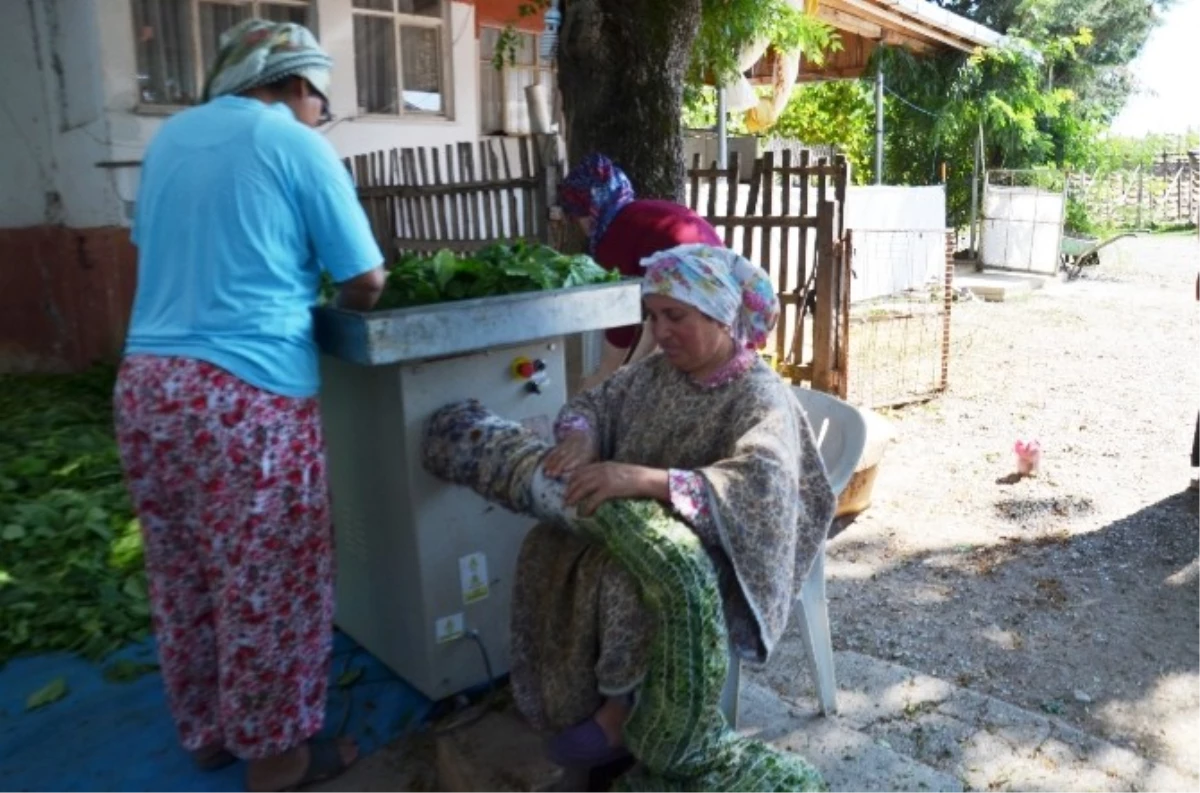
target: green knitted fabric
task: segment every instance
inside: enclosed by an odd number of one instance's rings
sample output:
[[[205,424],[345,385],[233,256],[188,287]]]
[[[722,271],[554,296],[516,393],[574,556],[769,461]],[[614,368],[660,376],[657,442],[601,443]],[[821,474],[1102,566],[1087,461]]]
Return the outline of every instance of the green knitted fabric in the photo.
[[[652,501],[614,501],[603,504],[591,517],[583,518],[562,507],[562,487],[542,477],[539,466],[547,447],[527,429],[491,415],[476,402],[464,402],[442,408],[431,420],[424,445],[424,466],[438,477],[467,486],[511,510],[558,522],[606,548],[637,582],[644,602],[656,618],[657,630],[651,643],[648,670],[624,730],[625,743],[638,764],[618,781],[618,789],[634,791],[814,791],[827,789],[819,772],[800,756],[781,752],[731,731],[718,704],[729,666],[725,621],[716,573],[705,549],[689,527]]]

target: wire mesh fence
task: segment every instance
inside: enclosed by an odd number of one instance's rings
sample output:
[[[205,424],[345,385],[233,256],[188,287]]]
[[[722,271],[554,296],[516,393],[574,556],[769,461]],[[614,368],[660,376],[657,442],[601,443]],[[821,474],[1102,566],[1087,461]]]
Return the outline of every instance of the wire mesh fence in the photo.
[[[955,238],[952,232],[936,231],[855,231],[852,264],[858,297],[851,305],[849,324],[848,398],[854,404],[871,408],[894,406],[925,399],[943,391],[948,385],[951,335],[951,311],[955,298],[953,257]]]

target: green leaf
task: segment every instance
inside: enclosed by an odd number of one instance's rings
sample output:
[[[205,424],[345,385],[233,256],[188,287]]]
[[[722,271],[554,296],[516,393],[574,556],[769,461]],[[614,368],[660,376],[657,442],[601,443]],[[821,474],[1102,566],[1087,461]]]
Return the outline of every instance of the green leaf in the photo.
[[[0,533],[0,538],[7,541],[14,541],[22,539],[26,537],[26,531],[23,526],[16,524],[7,524]]]
[[[363,675],[363,669],[361,668],[348,669],[342,672],[337,679],[336,683],[339,688],[348,688],[358,681]]]
[[[125,683],[130,682],[150,673],[157,671],[159,667],[158,663],[138,662],[126,659],[121,659],[105,667],[102,674],[106,681],[114,683]]]
[[[63,699],[69,691],[65,678],[60,677],[51,681],[35,692],[29,695],[26,701],[26,710],[35,710]]]

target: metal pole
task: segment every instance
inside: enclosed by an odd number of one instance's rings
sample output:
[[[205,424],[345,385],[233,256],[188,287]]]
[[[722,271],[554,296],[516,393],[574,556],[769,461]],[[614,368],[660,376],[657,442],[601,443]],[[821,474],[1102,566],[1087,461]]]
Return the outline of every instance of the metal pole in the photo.
[[[883,185],[883,159],[884,137],[884,79],[881,63],[877,67],[875,79],[875,152],[874,166],[875,170],[875,185]]]
[[[726,106],[726,96],[724,88],[718,88],[717,93],[717,167],[722,169],[726,168],[728,151],[727,115]]]
[[[979,192],[979,183],[982,167],[982,157],[983,137],[982,124],[980,123],[975,149],[974,163],[972,172],[969,241],[969,251],[972,258],[977,258],[976,245],[976,239],[978,216]]]
[[[1144,178],[1143,169],[1139,166],[1137,173],[1138,178],[1137,187],[1137,202],[1136,225],[1136,230],[1141,230],[1143,226],[1143,198]]]

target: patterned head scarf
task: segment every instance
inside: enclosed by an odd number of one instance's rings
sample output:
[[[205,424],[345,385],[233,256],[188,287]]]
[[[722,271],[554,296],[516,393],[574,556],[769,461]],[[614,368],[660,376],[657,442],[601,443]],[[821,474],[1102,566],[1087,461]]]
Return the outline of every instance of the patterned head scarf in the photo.
[[[313,34],[306,27],[292,23],[276,23],[260,19],[248,19],[221,35],[219,53],[207,80],[202,97],[203,101],[230,94],[237,94],[272,83],[289,76],[298,76],[309,82],[323,97],[327,98],[333,60],[320,46]]]
[[[566,177],[560,187],[560,200],[565,212],[573,217],[589,217],[594,220],[589,239],[589,251],[594,254],[596,248],[614,217],[627,205],[636,199],[633,188],[626,174],[605,155],[594,153],[583,159]]]
[[[707,316],[729,327],[736,342],[749,347],[762,349],[779,317],[779,303],[769,276],[764,270],[729,249],[701,244],[685,244],[660,252],[641,260],[644,271],[642,295],[660,295],[670,297],[692,306]]]

